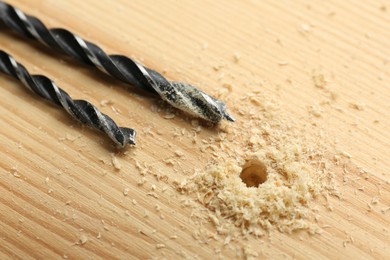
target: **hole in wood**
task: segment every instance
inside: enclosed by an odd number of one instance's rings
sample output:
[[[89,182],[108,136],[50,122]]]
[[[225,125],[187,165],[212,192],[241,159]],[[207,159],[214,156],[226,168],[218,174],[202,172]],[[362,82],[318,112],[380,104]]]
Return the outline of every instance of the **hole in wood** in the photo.
[[[242,172],[240,173],[240,177],[247,187],[257,187],[263,183],[267,180],[267,170],[265,165],[261,161],[254,159],[250,159],[252,160],[249,160],[244,164]]]

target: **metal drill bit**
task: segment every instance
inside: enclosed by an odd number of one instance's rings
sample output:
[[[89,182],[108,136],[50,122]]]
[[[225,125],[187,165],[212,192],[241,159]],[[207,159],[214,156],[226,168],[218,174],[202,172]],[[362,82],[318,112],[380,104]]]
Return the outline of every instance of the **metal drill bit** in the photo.
[[[31,75],[23,65],[19,63],[11,56],[0,49],[0,71],[11,76],[20,81],[28,88],[43,98],[57,105],[62,107],[75,119],[80,122],[93,128],[95,128],[107,134],[118,146],[122,148],[127,144],[135,144],[135,131],[129,128],[119,127],[116,124],[110,117],[102,113],[92,104],[84,100],[73,100],[68,94],[68,93],[61,89],[53,82],[48,78],[42,75]]]
[[[212,97],[190,85],[185,83],[175,82],[171,82],[164,78],[161,74],[142,65],[123,55],[107,55],[101,48],[94,44],[81,38],[75,34],[65,29],[60,28],[48,29],[40,20],[35,17],[27,15],[20,10],[4,2],[0,1],[0,19],[5,25],[18,33],[30,38],[33,38],[54,49],[61,50],[70,56],[75,58],[89,65],[95,66],[102,71],[122,81],[143,89],[150,92],[158,94],[161,98],[174,107],[193,115],[215,123],[225,119],[233,122],[235,119],[227,113],[225,104],[221,101]]]

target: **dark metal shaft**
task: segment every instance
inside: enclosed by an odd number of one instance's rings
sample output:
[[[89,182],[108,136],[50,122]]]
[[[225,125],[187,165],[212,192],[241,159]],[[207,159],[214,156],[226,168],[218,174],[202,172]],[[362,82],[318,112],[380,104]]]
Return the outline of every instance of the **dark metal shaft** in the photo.
[[[164,100],[174,107],[212,122],[216,123],[223,119],[234,121],[234,118],[227,113],[225,104],[221,101],[212,97],[190,85],[185,83],[175,82],[171,82],[164,78],[161,74],[142,65],[123,55],[107,55],[101,48],[94,44],[81,38],[75,34],[65,29],[60,28],[48,29],[40,20],[35,17],[27,15],[20,10],[0,0],[0,19],[6,26],[24,36],[35,39],[54,49],[63,51],[68,55],[85,63],[96,67],[102,71],[122,81],[143,89],[150,92],[158,94]]]
[[[135,144],[135,131],[129,128],[119,127],[116,124],[110,117],[102,113],[94,106],[90,103],[84,100],[73,100],[65,91],[61,89],[47,77],[40,75],[31,75],[23,65],[19,63],[11,56],[0,49],[0,71],[11,76],[20,81],[31,90],[43,98],[63,108],[75,119],[81,123],[97,129],[107,134],[119,147],[123,147],[127,144]]]

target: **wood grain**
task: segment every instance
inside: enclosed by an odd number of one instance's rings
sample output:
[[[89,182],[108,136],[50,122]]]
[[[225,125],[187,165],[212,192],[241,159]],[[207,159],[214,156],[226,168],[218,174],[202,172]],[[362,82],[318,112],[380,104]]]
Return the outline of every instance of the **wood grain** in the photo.
[[[178,193],[171,184],[174,179],[182,180],[198,169],[203,169],[210,158],[209,154],[200,152],[188,138],[178,142],[171,135],[175,126],[191,132],[192,125],[181,117],[169,121],[149,109],[157,100],[139,91],[128,91],[123,84],[49,50],[38,43],[26,40],[2,28],[0,35],[0,47],[11,54],[32,72],[44,74],[53,79],[73,96],[98,104],[108,98],[119,113],[115,113],[110,106],[98,106],[101,110],[114,118],[118,124],[135,128],[139,133],[137,146],[118,153],[100,133],[79,126],[61,111],[31,94],[17,82],[6,76],[0,76],[0,154],[0,258],[68,258],[72,259],[89,258],[214,258],[219,248],[221,258],[242,257],[242,247],[248,245],[262,257],[273,259],[281,258],[384,259],[390,255],[390,211],[385,210],[390,206],[390,101],[390,30],[390,4],[386,1],[333,0],[329,1],[177,1],[173,0],[161,1],[96,1],[12,0],[8,2],[41,19],[50,27],[65,27],[102,46],[107,52],[129,55],[158,71],[166,71],[167,78],[190,82],[211,93],[216,93],[225,82],[231,83],[233,90],[226,100],[234,112],[236,100],[246,92],[267,89],[282,105],[282,113],[304,126],[308,107],[318,105],[326,95],[313,86],[312,71],[320,71],[327,78],[328,86],[337,96],[337,110],[325,106],[317,123],[320,129],[336,139],[338,148],[350,154],[356,167],[351,170],[351,176],[359,176],[358,171],[363,169],[369,173],[345,185],[341,182],[342,199],[330,198],[334,210],[320,209],[321,225],[329,225],[321,235],[310,236],[303,232],[286,234],[275,231],[269,237],[232,242],[225,247],[222,240],[209,240],[206,245],[193,238],[193,231],[200,227],[191,217],[191,209],[182,205],[187,196]],[[182,161],[179,170],[164,162],[180,149],[187,159]],[[141,175],[135,164],[136,160],[144,163],[151,169],[144,177],[147,183],[138,186]],[[122,168],[119,172],[111,164],[112,153],[120,160]],[[205,129],[198,136],[205,139],[214,134],[212,129]],[[379,197],[379,203],[371,207],[367,206],[375,195]],[[169,177],[167,182],[158,179],[153,173]],[[240,53],[240,62],[234,63],[234,53]],[[215,233],[215,228],[208,224],[205,229]],[[123,192],[127,187],[129,191],[126,197]],[[150,196],[151,191],[159,197]],[[354,109],[361,105],[363,110]]]

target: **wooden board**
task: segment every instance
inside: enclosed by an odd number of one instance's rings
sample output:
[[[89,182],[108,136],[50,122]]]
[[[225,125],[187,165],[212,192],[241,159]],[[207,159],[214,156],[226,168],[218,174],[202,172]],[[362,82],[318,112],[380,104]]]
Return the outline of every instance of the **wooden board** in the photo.
[[[149,108],[157,103],[154,98],[139,91],[134,94],[121,83],[47,49],[36,42],[28,41],[2,28],[0,35],[0,48],[10,53],[33,73],[44,74],[53,79],[74,97],[86,99],[96,104],[109,99],[114,104],[98,107],[121,125],[133,127],[139,131],[137,146],[118,153],[100,133],[79,126],[60,110],[37,98],[14,80],[2,75],[0,79],[0,154],[0,258],[122,258],[213,258],[217,255],[223,258],[243,257],[242,248],[248,244],[260,257],[281,258],[384,259],[390,255],[389,213],[390,192],[390,86],[390,3],[386,1],[335,1],[173,1],[108,1],[12,0],[8,2],[41,19],[50,27],[64,27],[99,45],[108,52],[129,55],[158,71],[164,71],[169,79],[190,82],[211,93],[216,93],[227,80],[234,87],[226,100],[234,113],[236,101],[250,91],[264,89],[283,105],[279,112],[304,125],[308,107],[318,105],[324,95],[313,84],[313,71],[320,71],[326,76],[329,86],[337,95],[337,109],[324,108],[316,123],[323,132],[337,140],[337,146],[350,155],[355,167],[368,173],[340,187],[343,199],[330,197],[334,211],[320,209],[321,225],[328,226],[321,235],[309,236],[303,232],[287,234],[274,231],[268,236],[232,242],[225,247],[223,238],[204,243],[193,236],[199,225],[191,219],[191,209],[182,206],[185,195],[180,195],[172,185],[174,179],[180,180],[205,167],[211,155],[199,151],[190,140],[178,141],[171,136],[174,126],[191,131],[191,122],[178,118],[169,121]],[[137,184],[142,177],[134,164],[137,160],[148,164],[152,169],[169,177],[167,182],[159,180],[152,174],[146,174],[144,186]],[[181,161],[179,172],[166,162],[177,150],[184,151],[185,160]],[[113,153],[119,161],[122,169],[117,171],[111,163]],[[198,135],[205,139],[214,134],[212,130],[205,130]],[[206,225],[206,229],[215,234],[214,226]],[[379,202],[371,204],[375,195]],[[239,63],[233,60],[239,55]]]

